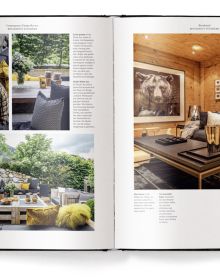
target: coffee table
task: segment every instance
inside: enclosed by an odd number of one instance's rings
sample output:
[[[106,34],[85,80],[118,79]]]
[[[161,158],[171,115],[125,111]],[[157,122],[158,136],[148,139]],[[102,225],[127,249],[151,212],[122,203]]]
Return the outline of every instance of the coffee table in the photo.
[[[212,163],[204,164],[182,157],[177,153],[199,148],[203,148],[207,146],[207,143],[195,140],[188,139],[187,143],[176,144],[168,146],[161,145],[155,142],[156,139],[167,137],[170,137],[170,135],[166,135],[152,136],[146,136],[139,138],[134,138],[134,145],[139,149],[149,153],[153,155],[157,158],[166,163],[191,175],[198,178],[198,188],[202,190],[202,180],[207,177],[214,175],[220,172],[220,159]]]
[[[42,208],[47,206],[47,205],[39,196],[37,203],[25,203],[25,196],[23,195],[17,195],[18,199],[18,201],[14,201],[9,205],[0,205],[0,221],[10,221],[12,225],[13,224],[16,225],[20,224],[21,221],[26,221],[26,210],[30,208]]]

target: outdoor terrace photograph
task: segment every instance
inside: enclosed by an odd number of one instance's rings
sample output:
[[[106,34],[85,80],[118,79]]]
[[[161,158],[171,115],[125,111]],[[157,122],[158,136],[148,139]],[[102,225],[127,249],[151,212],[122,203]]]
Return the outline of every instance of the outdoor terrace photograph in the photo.
[[[31,132],[22,134],[17,132],[12,134],[0,134],[0,230],[78,230],[89,231],[94,230],[94,163],[94,136],[91,134],[78,134],[66,133],[64,137],[59,137],[58,132],[51,132],[40,134]]]
[[[12,115],[12,126],[14,130],[69,130],[69,54],[69,34],[13,34],[12,39]]]

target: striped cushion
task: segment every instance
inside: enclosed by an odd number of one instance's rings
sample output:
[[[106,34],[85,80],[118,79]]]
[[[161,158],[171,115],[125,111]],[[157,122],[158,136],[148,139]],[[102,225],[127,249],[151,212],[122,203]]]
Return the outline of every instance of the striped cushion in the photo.
[[[184,128],[181,134],[181,137],[184,138],[191,138],[193,135],[195,131],[199,129],[200,121],[191,121],[187,123]]]
[[[39,92],[36,100],[31,124],[31,128],[37,130],[60,130],[61,128],[61,121],[64,105],[64,100],[63,98],[52,100],[48,99],[40,92]]]

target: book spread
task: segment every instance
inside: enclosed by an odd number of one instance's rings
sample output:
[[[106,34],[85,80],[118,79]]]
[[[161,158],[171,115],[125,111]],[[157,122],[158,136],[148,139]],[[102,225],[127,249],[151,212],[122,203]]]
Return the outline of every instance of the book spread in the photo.
[[[162,16],[122,17],[26,16],[0,17],[0,249],[71,250],[96,250],[129,249],[143,250],[158,249],[220,249],[220,59],[220,17],[206,17]]]

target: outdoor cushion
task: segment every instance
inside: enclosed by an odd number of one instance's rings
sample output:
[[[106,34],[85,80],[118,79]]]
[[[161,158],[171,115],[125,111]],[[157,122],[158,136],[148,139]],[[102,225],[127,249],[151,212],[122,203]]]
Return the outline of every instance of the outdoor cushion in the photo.
[[[62,98],[51,100],[47,99],[41,92],[39,92],[36,100],[32,118],[31,127],[32,129],[41,130],[60,130],[61,128],[61,121],[64,105],[64,99]]]
[[[56,220],[59,209],[59,206],[55,205],[57,206],[51,205],[53,206],[50,206],[42,208],[37,208],[27,209],[27,225],[51,225],[51,226],[55,225]]]
[[[29,188],[30,184],[28,183],[21,183],[21,189],[24,190],[29,190]]]
[[[39,185],[40,189],[40,196],[45,197],[49,197],[50,195],[50,190],[49,185],[45,184],[41,184]]]
[[[39,183],[39,179],[35,178],[28,178],[28,183],[30,183],[30,190],[37,190],[38,188]]]
[[[22,184],[21,182],[13,182],[16,187],[17,190],[21,190]]]
[[[58,189],[56,188],[51,188],[51,198],[57,198],[58,196]]]
[[[70,123],[69,125],[70,120],[69,113],[70,115],[69,108],[69,86],[57,85],[53,80],[51,83],[51,91],[50,96],[51,100],[54,100],[60,98],[64,98],[64,105],[61,122],[61,130],[69,130]]]
[[[91,211],[89,206],[85,204],[81,204],[75,203],[77,204],[72,204],[64,206],[59,209],[59,212],[56,221],[56,225],[60,227],[63,227],[73,229],[77,228],[77,227],[85,225],[87,221],[91,218]]]

